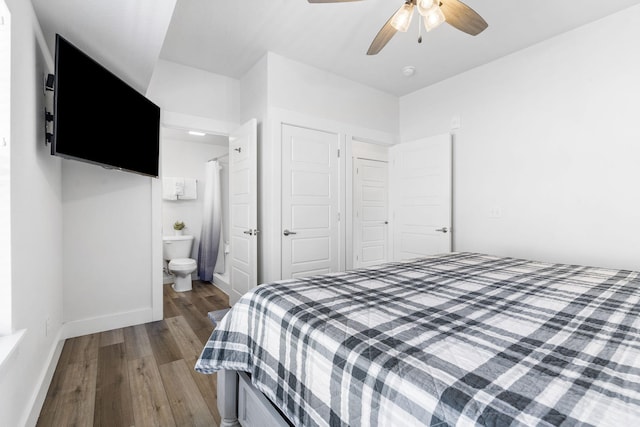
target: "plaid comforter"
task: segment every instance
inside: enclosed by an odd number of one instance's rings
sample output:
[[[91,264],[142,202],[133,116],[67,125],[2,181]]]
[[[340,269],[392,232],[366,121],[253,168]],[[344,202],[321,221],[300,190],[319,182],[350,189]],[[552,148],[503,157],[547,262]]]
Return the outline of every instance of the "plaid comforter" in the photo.
[[[297,426],[409,426],[414,425],[485,426],[604,425],[628,427],[640,426],[640,272],[538,262],[470,253],[454,253],[376,267],[261,285],[244,296],[216,327],[194,368],[203,374],[226,368],[251,372],[253,383],[276,404]]]

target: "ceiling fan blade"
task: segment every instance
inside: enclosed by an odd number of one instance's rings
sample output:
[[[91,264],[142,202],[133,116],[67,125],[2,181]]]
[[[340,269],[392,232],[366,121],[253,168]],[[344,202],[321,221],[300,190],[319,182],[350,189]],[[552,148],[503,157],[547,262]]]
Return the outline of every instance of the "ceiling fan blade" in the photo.
[[[336,3],[347,2],[362,1],[360,0],[308,0],[309,3]]]
[[[446,18],[446,22],[459,30],[474,36],[479,34],[488,27],[487,22],[476,12],[468,6],[458,0],[441,0],[441,5],[440,7]]]
[[[378,33],[372,42],[367,52],[367,55],[374,55],[380,52],[392,37],[396,34],[397,30],[391,25],[391,22],[395,14],[387,21]]]

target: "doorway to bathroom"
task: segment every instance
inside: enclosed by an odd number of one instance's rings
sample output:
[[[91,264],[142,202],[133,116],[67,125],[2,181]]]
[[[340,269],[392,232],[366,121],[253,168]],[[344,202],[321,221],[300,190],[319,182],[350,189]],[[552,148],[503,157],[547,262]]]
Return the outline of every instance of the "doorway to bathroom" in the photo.
[[[206,189],[205,166],[213,159],[221,163],[221,192],[222,230],[223,244],[218,247],[225,259],[217,266],[225,268],[201,282],[213,284],[229,296],[229,302],[232,306],[243,294],[257,285],[258,246],[257,207],[258,194],[257,183],[257,141],[258,127],[256,119],[251,119],[241,125],[177,113],[165,112],[162,118],[160,164],[160,179],[152,181],[152,205],[153,289],[152,294],[153,320],[163,319],[164,288],[164,274],[163,269],[169,267],[164,258],[164,236],[179,237],[192,236],[193,244],[188,252],[192,258],[183,261],[197,262],[201,231],[204,220],[204,202],[200,196]],[[167,177],[179,182],[179,191],[189,197],[165,199],[163,182]],[[175,236],[174,225],[176,221],[184,223],[183,236]],[[183,274],[188,268],[181,264],[178,273]],[[194,177],[197,197],[193,198],[193,183]],[[199,279],[194,268],[191,277]],[[178,293],[188,298],[188,292]]]
[[[192,245],[187,256],[198,264],[201,242],[211,247],[212,243],[206,241],[212,226],[216,228],[219,239],[215,246],[215,262],[211,266],[214,276],[211,281],[219,287],[223,288],[229,284],[229,240],[230,234],[229,177],[229,137],[210,133],[163,126],[161,150],[162,222],[163,246],[168,239],[189,239]],[[169,262],[163,252],[163,285],[175,283],[176,275],[169,267]],[[198,267],[191,274],[192,280],[199,280]],[[203,229],[205,233],[205,242],[203,242]]]

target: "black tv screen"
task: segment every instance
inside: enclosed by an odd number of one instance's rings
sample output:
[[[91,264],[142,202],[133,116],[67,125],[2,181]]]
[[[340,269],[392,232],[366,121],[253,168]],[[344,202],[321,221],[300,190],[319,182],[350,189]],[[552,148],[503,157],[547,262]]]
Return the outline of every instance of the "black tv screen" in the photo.
[[[54,134],[51,149],[52,155],[88,162],[110,168],[114,168],[158,178],[160,108],[148,99],[62,37],[58,33],[56,37],[55,60],[54,101]]]

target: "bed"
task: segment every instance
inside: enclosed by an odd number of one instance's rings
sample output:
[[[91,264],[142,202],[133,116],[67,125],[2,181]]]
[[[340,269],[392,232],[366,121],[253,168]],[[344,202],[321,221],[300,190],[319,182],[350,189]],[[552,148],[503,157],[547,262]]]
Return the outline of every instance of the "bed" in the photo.
[[[218,372],[218,399],[225,425],[235,425],[239,414],[242,425],[262,424],[306,426],[523,426],[556,425],[640,426],[640,272],[561,264],[465,252],[457,252],[337,273],[262,284],[241,298],[216,327],[196,363],[195,370],[207,374]],[[261,401],[269,404],[248,418],[240,412]],[[238,403],[238,390],[244,390],[243,401]]]

